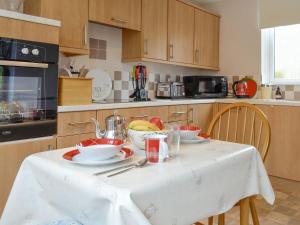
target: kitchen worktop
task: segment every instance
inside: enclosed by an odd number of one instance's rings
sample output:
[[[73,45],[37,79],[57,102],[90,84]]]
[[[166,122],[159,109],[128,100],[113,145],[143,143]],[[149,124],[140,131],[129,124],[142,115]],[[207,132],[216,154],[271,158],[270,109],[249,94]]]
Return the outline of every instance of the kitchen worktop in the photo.
[[[260,105],[275,105],[296,106],[300,106],[300,101],[285,100],[265,99],[243,99],[226,98],[222,99],[188,99],[166,100],[159,100],[157,99],[152,101],[146,102],[137,102],[115,103],[103,103],[101,104],[97,103],[93,103],[89,105],[64,106],[58,106],[58,112],[64,112],[83,111],[109,109],[131,108],[138,107],[149,107],[160,106],[183,105],[195,104],[216,103],[233,103],[242,101]]]
[[[0,9],[0,17],[4,17],[14,19],[31,22],[34,23],[44,24],[47,25],[59,27],[61,26],[61,22],[56,20],[41,17],[33,16],[17,12],[6,10]]]

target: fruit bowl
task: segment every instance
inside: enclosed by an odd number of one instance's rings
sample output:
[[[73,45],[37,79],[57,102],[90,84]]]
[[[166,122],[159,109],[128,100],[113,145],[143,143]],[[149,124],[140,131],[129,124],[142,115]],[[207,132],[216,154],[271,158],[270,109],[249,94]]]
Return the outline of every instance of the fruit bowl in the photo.
[[[179,135],[180,133],[180,138],[184,140],[191,140],[196,138],[201,131],[201,129],[200,128],[195,126],[191,126],[187,125],[188,126],[181,126],[180,128]]]
[[[128,135],[130,140],[133,145],[140,149],[145,149],[145,141],[144,139],[146,135],[155,134],[168,134],[168,132],[167,130],[155,131],[140,131],[129,129],[128,130]]]
[[[92,160],[105,160],[111,158],[117,154],[122,148],[124,144],[125,143],[121,140],[117,139],[112,139],[105,138],[101,139],[91,139],[83,141],[77,145],[76,146],[80,152],[81,155],[86,158]]]

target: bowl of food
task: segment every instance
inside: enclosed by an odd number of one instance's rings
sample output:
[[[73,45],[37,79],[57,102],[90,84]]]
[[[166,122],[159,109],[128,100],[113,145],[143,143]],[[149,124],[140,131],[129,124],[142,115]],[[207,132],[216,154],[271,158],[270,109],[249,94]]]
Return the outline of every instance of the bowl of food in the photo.
[[[131,122],[128,126],[128,136],[132,144],[136,147],[140,149],[145,149],[145,136],[152,134],[168,134],[167,130],[164,130],[164,126],[162,120],[156,117],[154,119],[153,117],[150,121],[142,120],[135,120]]]
[[[124,144],[123,140],[115,139],[102,138],[100,139],[92,139],[86,140],[81,142],[77,145],[76,146],[80,152],[81,156],[85,158],[91,160],[105,160],[113,157],[120,152]]]
[[[182,125],[184,126],[180,126],[179,135],[180,133],[180,138],[184,140],[190,140],[194,139],[198,136],[201,131],[201,129],[199,127],[190,125]]]

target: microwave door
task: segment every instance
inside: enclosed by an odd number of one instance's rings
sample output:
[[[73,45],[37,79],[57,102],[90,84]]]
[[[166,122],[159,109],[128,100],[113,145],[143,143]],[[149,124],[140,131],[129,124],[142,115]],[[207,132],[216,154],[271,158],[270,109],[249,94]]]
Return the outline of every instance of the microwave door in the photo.
[[[207,80],[203,80],[199,81],[198,90],[198,92],[199,94],[204,93],[215,93],[217,92],[216,85],[217,87],[217,83],[216,80],[206,79]]]

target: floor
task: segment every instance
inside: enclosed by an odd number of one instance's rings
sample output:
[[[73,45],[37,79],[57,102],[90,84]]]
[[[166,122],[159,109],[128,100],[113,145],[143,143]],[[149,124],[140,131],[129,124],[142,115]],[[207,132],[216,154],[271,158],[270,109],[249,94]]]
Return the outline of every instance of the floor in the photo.
[[[276,196],[276,200],[273,206],[268,205],[265,201],[261,199],[257,201],[256,205],[260,220],[260,225],[300,225],[300,182],[291,181],[273,177],[270,177]],[[236,207],[226,214],[226,225],[239,225],[239,211],[238,207]],[[217,223],[216,217],[214,221],[216,225]],[[250,218],[250,224],[252,224],[252,220]],[[203,222],[203,224],[207,224],[207,222]]]

